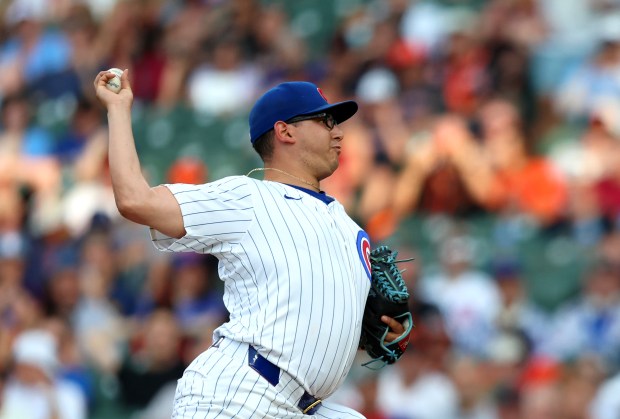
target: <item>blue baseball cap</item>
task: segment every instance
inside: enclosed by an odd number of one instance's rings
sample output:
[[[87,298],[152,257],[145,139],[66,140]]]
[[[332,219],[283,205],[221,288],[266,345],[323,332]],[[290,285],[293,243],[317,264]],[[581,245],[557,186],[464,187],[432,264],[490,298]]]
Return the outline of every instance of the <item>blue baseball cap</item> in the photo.
[[[252,144],[264,134],[273,128],[275,123],[279,121],[286,121],[298,116],[305,116],[322,113],[330,113],[338,123],[344,122],[356,113],[358,106],[355,101],[345,101],[332,104],[328,102],[320,89],[315,84],[308,82],[295,81],[282,83],[265,92],[255,103],[249,115],[250,137]]]

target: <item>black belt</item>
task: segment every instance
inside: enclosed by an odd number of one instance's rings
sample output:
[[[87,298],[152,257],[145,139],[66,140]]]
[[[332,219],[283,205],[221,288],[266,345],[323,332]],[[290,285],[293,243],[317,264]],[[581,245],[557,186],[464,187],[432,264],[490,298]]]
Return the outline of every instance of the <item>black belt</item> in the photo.
[[[250,345],[248,353],[248,365],[256,371],[272,385],[275,386],[279,383],[280,369],[258,353],[254,347]],[[322,400],[311,395],[305,391],[298,403],[298,407],[305,415],[314,415],[319,408]]]

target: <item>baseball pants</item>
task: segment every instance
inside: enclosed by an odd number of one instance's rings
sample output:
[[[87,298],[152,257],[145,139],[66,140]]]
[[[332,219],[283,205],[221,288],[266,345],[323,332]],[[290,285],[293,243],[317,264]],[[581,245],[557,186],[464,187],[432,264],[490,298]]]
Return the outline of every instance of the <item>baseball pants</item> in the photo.
[[[172,419],[251,418],[294,418],[301,419],[311,417],[303,414],[297,405],[304,392],[304,388],[285,372],[281,371],[279,383],[273,386],[262,376],[248,365],[248,355],[249,345],[228,339],[221,339],[218,343],[201,354],[188,366],[182,378],[178,380],[174,403]],[[323,401],[313,416],[317,418],[344,419],[364,419],[364,416],[346,407]]]

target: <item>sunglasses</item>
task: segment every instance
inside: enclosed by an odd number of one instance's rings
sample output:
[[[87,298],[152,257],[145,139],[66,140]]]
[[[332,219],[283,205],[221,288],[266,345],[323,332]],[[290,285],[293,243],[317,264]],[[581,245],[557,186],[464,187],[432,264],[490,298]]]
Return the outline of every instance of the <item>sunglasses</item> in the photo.
[[[330,132],[337,124],[337,122],[331,114],[325,113],[321,113],[317,114],[305,116],[300,116],[294,117],[286,121],[285,122],[290,124],[307,120],[321,120]]]

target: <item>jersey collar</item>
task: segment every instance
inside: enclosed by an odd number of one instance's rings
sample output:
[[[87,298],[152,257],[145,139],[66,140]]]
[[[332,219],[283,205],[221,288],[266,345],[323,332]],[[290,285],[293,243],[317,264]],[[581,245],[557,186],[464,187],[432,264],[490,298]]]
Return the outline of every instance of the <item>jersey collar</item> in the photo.
[[[323,202],[327,205],[334,201],[335,200],[334,198],[327,195],[323,191],[319,192],[316,192],[312,190],[298,186],[294,185],[287,184],[287,185],[306,193],[319,200]]]

